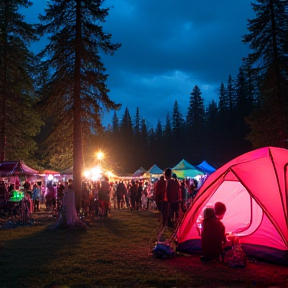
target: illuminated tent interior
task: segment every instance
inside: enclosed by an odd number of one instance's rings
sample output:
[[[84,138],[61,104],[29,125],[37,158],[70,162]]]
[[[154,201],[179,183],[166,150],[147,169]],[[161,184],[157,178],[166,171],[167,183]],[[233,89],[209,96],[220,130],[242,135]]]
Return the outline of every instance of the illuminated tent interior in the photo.
[[[282,148],[270,147],[265,147],[244,154],[234,159],[221,167],[209,176],[200,189],[195,199],[184,216],[176,232],[177,250],[184,253],[201,253],[201,240],[197,230],[197,223],[202,214],[205,207],[212,206],[218,201],[223,202],[226,206],[227,210],[222,221],[225,226],[227,232],[233,233],[239,239],[243,249],[248,257],[268,262],[284,265],[288,265],[288,226],[287,209],[288,201],[287,197],[288,183],[287,175],[288,157],[288,150]]]

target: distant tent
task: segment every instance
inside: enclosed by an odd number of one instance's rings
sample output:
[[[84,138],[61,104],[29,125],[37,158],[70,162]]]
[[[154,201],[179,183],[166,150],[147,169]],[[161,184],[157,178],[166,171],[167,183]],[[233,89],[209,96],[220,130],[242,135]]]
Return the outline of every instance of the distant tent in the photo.
[[[139,177],[143,176],[146,171],[147,171],[145,168],[141,167],[133,174],[133,177]]]
[[[198,165],[195,166],[198,170],[203,171],[205,173],[209,174],[213,173],[216,169],[204,160],[203,162]]]
[[[185,178],[189,177],[192,178],[198,175],[204,175],[205,173],[183,159],[177,165],[172,168],[172,172],[176,174],[178,178]]]
[[[287,199],[288,183],[288,150],[276,147],[264,147],[244,154],[232,160],[219,168],[209,176],[200,189],[181,221],[175,234],[178,244],[177,251],[185,253],[197,253],[201,252],[201,238],[198,233],[197,226],[203,210],[206,207],[212,206],[219,201],[225,204],[227,208],[225,215],[222,221],[225,226],[227,232],[233,233],[239,239],[243,249],[248,257],[254,258],[274,263],[288,265],[288,227],[287,222],[288,216],[288,203]]]
[[[55,175],[60,174],[60,172],[53,170],[44,170],[40,172],[41,174],[48,175]]]
[[[59,172],[59,174],[64,175],[73,175],[73,166],[71,166],[71,167],[66,169]]]
[[[19,176],[29,176],[38,175],[39,173],[40,172],[28,166],[22,161],[18,160],[19,161],[4,161],[0,163],[0,177]]]
[[[159,168],[155,163],[151,168],[144,173],[144,176],[151,177],[156,177],[162,175],[163,175],[163,170]]]

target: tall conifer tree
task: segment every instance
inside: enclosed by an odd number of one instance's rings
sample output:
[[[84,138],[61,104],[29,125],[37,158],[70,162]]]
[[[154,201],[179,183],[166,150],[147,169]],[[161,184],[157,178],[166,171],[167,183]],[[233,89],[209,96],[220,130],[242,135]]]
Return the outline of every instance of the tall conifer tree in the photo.
[[[33,155],[36,150],[36,144],[33,138],[39,131],[42,124],[40,120],[39,115],[34,105],[36,101],[34,90],[33,75],[34,67],[36,63],[34,55],[29,49],[30,42],[38,40],[33,25],[29,24],[24,21],[24,16],[19,13],[19,8],[28,8],[33,4],[29,1],[25,0],[1,0],[0,3],[0,163],[4,160],[13,160],[22,159],[27,163],[31,162]]]
[[[114,51],[118,49],[120,45],[111,43],[111,35],[103,31],[102,24],[107,16],[109,9],[103,7],[104,0],[50,0],[44,14],[39,17],[41,23],[38,28],[39,33],[48,35],[50,42],[40,54],[42,58],[42,69],[45,73],[46,83],[41,91],[45,91],[43,102],[46,108],[45,114],[53,119],[51,134],[59,133],[57,128],[63,129],[63,122],[69,130],[70,136],[66,145],[73,144],[73,171],[74,187],[76,195],[76,203],[78,210],[81,205],[81,187],[83,168],[83,133],[85,125],[91,128],[84,131],[97,130],[101,124],[101,115],[105,110],[116,109],[120,106],[116,104],[107,96],[109,91],[105,82],[107,78],[104,66],[99,55],[100,51],[112,55]],[[67,124],[72,121],[72,125]]]
[[[262,101],[261,106],[257,107],[247,120],[252,130],[248,137],[255,147],[265,146],[270,145],[283,147],[288,136],[287,103],[287,91],[285,91],[285,79],[288,75],[287,59],[288,57],[287,44],[288,24],[288,0],[257,0],[256,3],[251,3],[256,15],[255,19],[248,20],[248,30],[251,32],[243,37],[243,42],[248,43],[253,52],[249,54],[244,63],[244,67],[248,70],[255,70],[259,81],[259,90],[262,97]]]

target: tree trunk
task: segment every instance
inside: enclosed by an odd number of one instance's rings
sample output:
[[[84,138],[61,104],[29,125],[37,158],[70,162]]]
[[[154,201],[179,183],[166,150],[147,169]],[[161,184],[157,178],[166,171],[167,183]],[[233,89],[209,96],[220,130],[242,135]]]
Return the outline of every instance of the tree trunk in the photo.
[[[82,201],[82,184],[83,162],[82,137],[81,112],[81,97],[80,99],[81,91],[81,42],[81,1],[77,0],[76,15],[76,33],[75,66],[73,98],[74,98],[73,109],[73,165],[73,188],[75,192],[75,196],[76,208],[78,212],[82,206],[81,199]]]

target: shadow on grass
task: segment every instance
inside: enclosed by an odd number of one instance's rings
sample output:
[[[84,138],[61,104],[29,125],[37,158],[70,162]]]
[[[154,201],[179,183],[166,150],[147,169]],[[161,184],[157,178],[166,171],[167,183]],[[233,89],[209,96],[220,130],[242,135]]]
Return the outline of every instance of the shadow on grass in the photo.
[[[43,225],[39,225],[37,221],[31,226],[19,226],[15,228],[2,230],[0,238],[3,246],[0,249],[0,269],[1,273],[0,282],[0,287],[31,287],[28,279],[35,278],[37,274],[37,278],[41,279],[41,275],[45,275],[46,272],[59,255],[59,252],[68,251],[66,255],[69,256],[69,253],[73,253],[85,231],[79,231],[71,229],[61,229],[51,230],[56,220],[50,219]],[[39,287],[42,287],[41,280],[39,282]],[[48,221],[51,225],[46,225]]]

